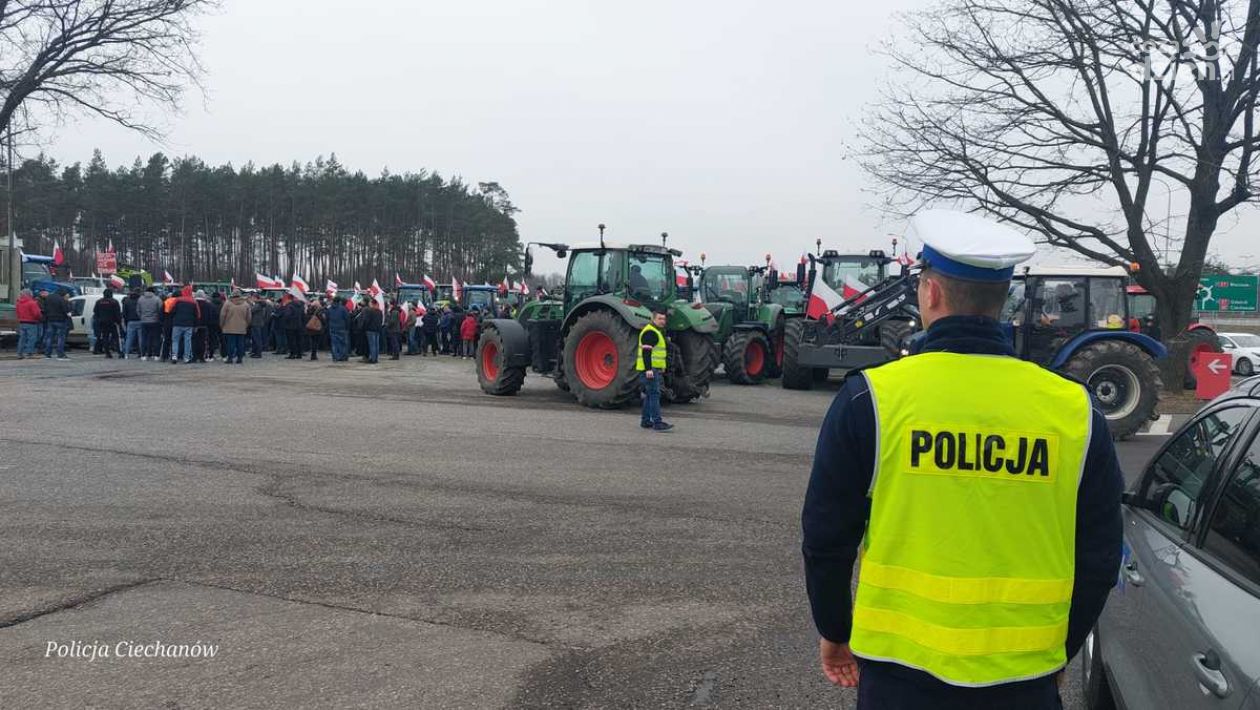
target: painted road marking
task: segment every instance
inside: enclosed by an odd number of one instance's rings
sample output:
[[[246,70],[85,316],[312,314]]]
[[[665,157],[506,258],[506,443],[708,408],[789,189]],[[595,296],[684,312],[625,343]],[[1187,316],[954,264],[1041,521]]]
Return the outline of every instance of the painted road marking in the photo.
[[[1172,422],[1172,415],[1165,415],[1159,416],[1159,419],[1153,422],[1147,431],[1138,433],[1138,436],[1166,436],[1170,433]]]

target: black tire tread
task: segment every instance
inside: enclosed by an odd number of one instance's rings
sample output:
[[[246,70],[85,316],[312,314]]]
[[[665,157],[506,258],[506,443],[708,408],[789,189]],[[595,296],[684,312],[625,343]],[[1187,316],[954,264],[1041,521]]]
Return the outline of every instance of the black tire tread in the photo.
[[[582,315],[573,325],[566,336],[564,344],[564,377],[570,391],[583,406],[602,409],[617,409],[639,401],[640,386],[636,367],[637,334],[622,317],[606,309],[598,309]],[[602,390],[589,390],[581,381],[573,364],[577,345],[585,334],[596,329],[604,331],[617,343],[619,358],[619,378]]]
[[[804,327],[804,319],[796,318],[788,321],[785,328],[785,350],[781,384],[784,389],[797,390],[811,390],[814,384],[814,377],[813,368],[798,366],[799,358],[800,342]]]
[[[769,349],[769,342],[763,334],[757,331],[745,330],[733,333],[726,343],[723,355],[723,364],[728,380],[734,384],[747,385],[758,385],[766,378],[767,373],[764,367],[761,373],[755,376],[748,373],[745,368],[746,349],[755,342],[760,342],[769,359],[774,356]]]
[[[688,330],[671,335],[671,352],[676,353],[674,359],[682,364],[681,375],[673,362],[666,374],[665,387],[669,392],[669,401],[678,404],[686,403],[707,394],[718,360],[716,348],[711,337],[707,335]]]
[[[1133,412],[1122,419],[1108,419],[1108,427],[1113,438],[1119,440],[1130,438],[1139,431],[1144,424],[1152,419],[1156,411],[1162,386],[1160,373],[1152,358],[1135,344],[1116,339],[1094,342],[1077,351],[1063,367],[1065,373],[1082,382],[1088,382],[1091,375],[1103,365],[1111,363],[1123,364],[1129,367],[1139,379],[1139,401]]]
[[[491,326],[484,329],[478,341],[475,355],[478,380],[483,392],[495,396],[511,396],[517,394],[523,386],[526,374],[525,368],[521,367],[507,368],[502,365],[502,361],[506,353],[502,336],[497,329]],[[494,341],[498,348],[500,364],[498,377],[492,380],[487,377],[482,368],[482,351],[489,341]]]

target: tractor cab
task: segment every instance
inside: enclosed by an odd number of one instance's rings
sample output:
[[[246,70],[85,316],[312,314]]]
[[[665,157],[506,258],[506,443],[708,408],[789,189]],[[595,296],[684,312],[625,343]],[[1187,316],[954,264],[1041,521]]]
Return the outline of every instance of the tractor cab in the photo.
[[[770,303],[783,306],[785,315],[789,317],[804,315],[806,308],[806,295],[802,285],[792,279],[784,280],[786,275],[780,277],[779,287],[769,290],[768,299]]]
[[[439,307],[445,307],[454,304],[453,289],[452,284],[439,284],[436,287],[432,296],[433,304]]]
[[[433,300],[427,287],[422,284],[404,284],[396,288],[396,297],[399,302],[414,303],[418,301],[427,308],[432,305]]]
[[[599,295],[621,295],[636,305],[669,306],[675,299],[676,279],[672,253],[668,248],[649,245],[612,246],[608,245],[578,245],[570,251],[565,291],[566,312],[584,299]]]
[[[491,317],[497,317],[497,309],[498,287],[490,285],[465,285],[462,289],[461,305],[467,313],[476,310]]]
[[[744,267],[732,266],[719,266],[705,269],[700,278],[699,288],[701,301],[717,318],[724,309],[731,311],[734,322],[747,321],[751,304],[758,292],[760,285],[754,282],[761,277]]]
[[[1128,331],[1129,314],[1126,296],[1127,273],[1122,267],[1100,268],[1054,268],[1030,267],[1026,273],[1013,278],[1002,320],[1020,357],[1048,366],[1064,345],[1087,331]]]
[[[825,283],[839,294],[846,298],[871,288],[885,281],[890,273],[888,267],[892,260],[881,250],[872,250],[865,254],[850,254],[842,255],[833,250],[826,250],[817,260],[820,275]]]
[[[53,264],[53,257],[22,253],[22,287],[31,289],[36,294],[45,289],[51,293],[61,293],[71,296],[82,295],[80,287],[66,278],[61,278],[55,271],[60,269]]]

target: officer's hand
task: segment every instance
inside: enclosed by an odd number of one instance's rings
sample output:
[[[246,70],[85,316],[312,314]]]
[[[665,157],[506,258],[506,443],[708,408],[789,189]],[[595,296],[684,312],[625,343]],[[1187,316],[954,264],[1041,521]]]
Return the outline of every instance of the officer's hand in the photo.
[[[653,370],[648,370],[644,372],[647,379],[654,379],[655,375]]]
[[[848,644],[840,644],[821,638],[819,643],[820,649],[820,659],[823,672],[829,681],[842,687],[856,687],[859,680],[859,668]]]

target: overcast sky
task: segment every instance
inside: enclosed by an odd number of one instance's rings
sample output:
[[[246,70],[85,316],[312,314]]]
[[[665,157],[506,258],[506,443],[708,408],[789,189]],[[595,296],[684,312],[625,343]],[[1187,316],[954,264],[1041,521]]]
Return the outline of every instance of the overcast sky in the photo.
[[[897,25],[895,13],[927,4],[925,0],[885,0],[881,2],[645,1],[627,5],[568,0],[480,0],[474,3],[397,0],[346,3],[329,0],[224,0],[219,12],[201,21],[207,94],[189,93],[182,114],[166,118],[166,144],[157,144],[99,120],[82,119],[51,134],[47,151],[63,162],[87,161],[98,146],[111,167],[160,150],[172,156],[195,154],[210,163],[303,163],[334,152],[345,166],[372,174],[429,169],[470,182],[498,180],[521,210],[519,221],[523,240],[590,240],[602,221],[616,240],[655,240],[662,230],[692,259],[705,250],[711,263],[752,263],[768,251],[790,264],[820,236],[828,247],[853,251],[886,246],[905,224],[876,212],[865,175],[844,157],[862,109],[875,99],[886,68],[874,49]],[[1255,218],[1249,218],[1217,241],[1215,251],[1238,261],[1253,261]]]

